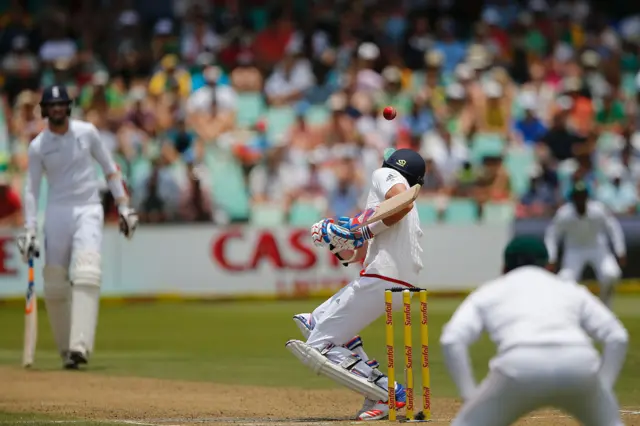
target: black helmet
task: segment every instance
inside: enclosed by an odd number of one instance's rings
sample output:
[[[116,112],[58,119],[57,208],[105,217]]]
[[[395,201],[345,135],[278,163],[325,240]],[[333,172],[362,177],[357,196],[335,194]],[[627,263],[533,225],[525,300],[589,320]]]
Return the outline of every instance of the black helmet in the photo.
[[[48,108],[46,108],[47,105],[58,104],[64,104],[68,105],[68,115],[72,114],[71,113],[71,105],[72,101],[65,86],[59,85],[54,85],[44,89],[41,99],[40,104],[42,116],[45,119],[48,115]]]
[[[424,177],[426,170],[426,165],[425,161],[419,153],[411,149],[399,149],[392,153],[383,163],[383,167],[387,167],[396,170],[405,177],[411,186],[417,184],[424,185]]]

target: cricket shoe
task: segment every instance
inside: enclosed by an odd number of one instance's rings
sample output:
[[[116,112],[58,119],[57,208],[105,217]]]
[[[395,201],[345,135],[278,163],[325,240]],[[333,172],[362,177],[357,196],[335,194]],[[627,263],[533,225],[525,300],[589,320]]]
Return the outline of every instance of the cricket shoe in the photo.
[[[67,355],[64,360],[64,368],[68,370],[78,370],[81,364],[88,364],[88,359],[86,355],[81,352],[77,351],[69,351]]]
[[[293,315],[293,319],[306,341],[308,338],[315,325],[313,318],[311,313],[303,313],[299,314]]]
[[[376,401],[366,398],[362,408],[356,417],[356,420],[363,421],[381,420],[388,416],[389,410],[389,404],[385,401]],[[406,389],[400,384],[396,382],[395,392],[396,394],[396,410],[405,407],[406,403]]]

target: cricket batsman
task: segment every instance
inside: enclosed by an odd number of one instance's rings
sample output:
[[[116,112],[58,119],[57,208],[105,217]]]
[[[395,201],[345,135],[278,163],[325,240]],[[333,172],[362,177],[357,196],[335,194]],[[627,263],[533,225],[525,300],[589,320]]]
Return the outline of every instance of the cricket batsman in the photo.
[[[613,389],[627,353],[628,335],[622,324],[604,304],[584,287],[573,281],[565,280],[547,270],[548,255],[543,240],[531,237],[515,237],[504,251],[504,275],[479,287],[466,298],[443,329],[440,341],[448,370],[463,400],[463,406],[450,425],[455,426],[508,426],[522,416],[539,408],[551,406],[565,411],[587,426],[622,426],[617,402]],[[497,347],[497,353],[489,364],[489,374],[478,387],[475,382],[467,347],[479,338],[484,329]],[[590,340],[595,339],[603,344],[602,358]]]
[[[362,341],[357,334],[384,313],[384,293],[387,288],[400,286],[413,287],[422,268],[420,239],[422,235],[417,210],[412,203],[396,214],[368,225],[356,232],[353,228],[363,221],[363,216],[373,211],[382,201],[390,199],[417,184],[423,185],[425,170],[425,160],[416,152],[409,149],[400,149],[392,153],[373,174],[365,212],[353,218],[326,219],[312,225],[311,232],[314,245],[347,252],[356,251],[357,255],[351,262],[364,260],[364,267],[359,277],[343,288],[311,313],[296,314],[294,319],[307,341],[291,340],[285,345],[296,357],[315,372],[325,376],[365,397],[363,406],[356,416],[356,420],[381,420],[389,414],[387,376],[379,371],[377,361],[368,357],[363,348]],[[395,383],[397,409],[406,405],[406,392],[403,386]],[[394,302],[394,309],[402,309],[401,296],[399,292]]]
[[[569,202],[559,208],[546,231],[545,240],[549,256],[551,270],[556,271],[556,266],[559,240],[564,237],[564,255],[562,261],[562,268],[559,273],[560,277],[573,281],[579,281],[581,277],[586,264],[590,264],[594,269],[599,282],[601,299],[607,306],[611,305],[614,285],[618,282],[622,274],[620,266],[624,266],[626,262],[626,249],[624,236],[619,222],[601,202],[589,199],[587,186],[583,181],[577,181],[572,189]],[[607,236],[611,237],[614,253],[610,250]]]
[[[128,238],[132,237],[138,223],[138,216],[128,205],[128,197],[116,165],[103,143],[95,126],[84,121],[69,119],[72,101],[65,87],[59,84],[44,89],[40,104],[43,118],[48,119],[46,128],[31,141],[28,151],[28,170],[25,199],[25,232],[16,240],[25,263],[32,256],[39,257],[40,246],[37,236],[38,203],[42,178],[45,174],[49,187],[44,224],[44,243],[45,265],[43,270],[45,303],[57,347],[66,369],[78,369],[80,364],[86,364],[93,350],[99,306],[101,278],[101,247],[104,216],[99,194],[99,184],[93,160],[101,166],[119,211],[121,232]]]

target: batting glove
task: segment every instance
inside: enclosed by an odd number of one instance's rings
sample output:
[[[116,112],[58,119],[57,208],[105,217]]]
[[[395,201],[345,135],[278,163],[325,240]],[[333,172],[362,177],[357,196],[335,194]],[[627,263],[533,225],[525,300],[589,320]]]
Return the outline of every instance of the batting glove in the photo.
[[[118,207],[119,215],[119,223],[120,231],[126,238],[131,239],[137,227],[139,220],[137,213],[132,208],[123,205]]]
[[[34,231],[30,230],[26,230],[23,234],[19,235],[17,239],[17,244],[23,260],[26,264],[30,258],[34,257],[39,259],[40,253],[40,245],[37,239]]]

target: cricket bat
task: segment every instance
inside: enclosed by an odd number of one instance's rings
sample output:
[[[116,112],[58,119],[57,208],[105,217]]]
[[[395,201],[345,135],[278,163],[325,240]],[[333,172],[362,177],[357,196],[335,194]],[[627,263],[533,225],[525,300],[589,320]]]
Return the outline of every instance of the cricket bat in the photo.
[[[37,295],[35,291],[33,257],[29,257],[28,262],[28,283],[26,296],[25,313],[25,325],[22,363],[23,367],[28,368],[33,364],[34,360],[37,338]]]
[[[370,224],[387,218],[396,214],[405,208],[417,199],[421,188],[421,184],[416,184],[407,190],[389,199],[381,202],[378,206],[364,210],[359,217],[359,224],[353,229],[359,229]]]

